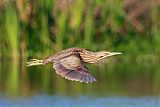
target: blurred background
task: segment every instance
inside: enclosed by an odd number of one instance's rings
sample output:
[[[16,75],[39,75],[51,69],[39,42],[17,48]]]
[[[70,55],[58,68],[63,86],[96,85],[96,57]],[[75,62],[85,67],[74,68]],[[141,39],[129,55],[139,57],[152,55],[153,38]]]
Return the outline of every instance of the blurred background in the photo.
[[[0,105],[16,105],[27,104],[32,106],[35,105],[55,105],[60,106],[64,104],[67,106],[75,105],[82,106],[98,105],[105,106],[115,106],[119,107],[121,105],[126,107],[132,105],[149,107],[154,105],[155,107],[160,106],[160,58],[160,0],[78,0],[0,0]],[[124,54],[115,57],[109,58],[95,65],[87,65],[94,77],[96,77],[98,81],[97,82],[88,84],[65,80],[64,78],[56,74],[51,64],[44,66],[31,67],[27,68],[25,65],[27,60],[31,58],[44,59],[53,54],[61,50],[70,47],[80,47],[95,51],[101,50],[116,51],[121,52]]]

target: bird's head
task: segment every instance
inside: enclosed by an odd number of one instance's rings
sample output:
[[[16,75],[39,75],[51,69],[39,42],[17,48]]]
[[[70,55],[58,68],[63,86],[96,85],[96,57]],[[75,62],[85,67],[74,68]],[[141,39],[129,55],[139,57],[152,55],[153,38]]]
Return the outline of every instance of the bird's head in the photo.
[[[97,60],[98,61],[107,57],[116,55],[121,54],[123,53],[118,52],[114,52],[102,51],[98,51],[100,52],[96,52],[95,55],[95,56]]]
[[[117,52],[112,52],[104,51],[94,52],[86,50],[82,50],[84,51],[80,52],[80,55],[84,62],[91,63],[97,63],[98,61],[110,56],[121,54],[123,53]]]

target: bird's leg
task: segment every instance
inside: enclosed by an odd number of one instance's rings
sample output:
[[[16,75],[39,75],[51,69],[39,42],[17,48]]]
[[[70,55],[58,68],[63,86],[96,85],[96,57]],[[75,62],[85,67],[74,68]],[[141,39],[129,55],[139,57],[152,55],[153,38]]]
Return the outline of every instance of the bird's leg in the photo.
[[[44,65],[43,60],[34,59],[30,59],[29,62],[28,61],[26,66],[33,66],[40,65]]]
[[[43,65],[47,64],[51,62],[52,62],[51,59],[48,58],[48,59],[43,60]]]

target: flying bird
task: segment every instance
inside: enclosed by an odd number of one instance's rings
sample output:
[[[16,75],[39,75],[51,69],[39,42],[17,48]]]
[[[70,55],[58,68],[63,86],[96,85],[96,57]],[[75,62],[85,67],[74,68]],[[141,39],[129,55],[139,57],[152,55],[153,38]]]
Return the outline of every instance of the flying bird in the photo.
[[[96,63],[101,60],[110,56],[121,54],[123,53],[118,52],[114,52],[102,51],[96,52],[90,51],[86,49],[82,48],[69,48],[64,50],[63,50],[59,52],[54,55],[49,57],[46,59],[42,60],[34,59],[30,59],[28,63],[27,61],[27,66],[44,65],[49,63],[53,63],[53,68],[55,69],[56,73],[60,75],[66,79],[74,81],[84,82],[87,83],[96,81],[96,79],[90,74],[88,69],[85,65],[85,63],[92,63],[90,64]]]

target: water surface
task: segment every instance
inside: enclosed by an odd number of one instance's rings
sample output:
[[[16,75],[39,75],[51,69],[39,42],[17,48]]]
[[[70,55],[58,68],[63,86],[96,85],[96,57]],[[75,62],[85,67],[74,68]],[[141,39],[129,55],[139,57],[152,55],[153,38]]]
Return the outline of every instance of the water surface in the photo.
[[[160,68],[158,64],[153,64],[147,63],[143,64],[129,63],[117,63],[105,64],[91,65],[87,65],[90,70],[91,74],[99,81],[92,83],[88,84],[77,82],[67,80],[60,76],[56,74],[52,68],[52,65],[40,66],[27,68],[25,67],[20,67],[11,62],[1,63],[0,70],[0,107],[15,106],[39,106],[64,106],[68,107],[77,106],[82,107],[86,106],[117,107],[160,107]]]

